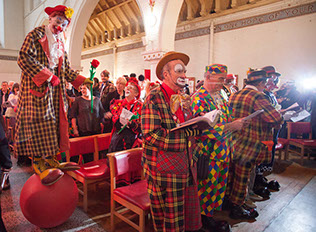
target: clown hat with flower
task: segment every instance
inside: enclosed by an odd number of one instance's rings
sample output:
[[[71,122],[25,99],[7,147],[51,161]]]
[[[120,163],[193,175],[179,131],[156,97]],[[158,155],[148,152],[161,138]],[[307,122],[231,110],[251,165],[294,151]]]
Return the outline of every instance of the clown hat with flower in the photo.
[[[58,5],[54,7],[47,7],[46,6],[45,11],[50,17],[51,15],[51,14],[55,12],[63,14],[67,19],[69,22],[70,23],[72,15],[73,15],[74,11],[72,8],[64,6],[65,5]]]

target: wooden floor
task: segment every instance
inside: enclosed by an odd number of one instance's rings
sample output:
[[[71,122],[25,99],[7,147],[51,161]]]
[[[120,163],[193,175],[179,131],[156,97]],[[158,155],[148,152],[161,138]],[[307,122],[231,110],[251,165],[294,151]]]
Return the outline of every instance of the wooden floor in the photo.
[[[216,212],[215,219],[227,219],[232,226],[232,232],[281,232],[285,231],[296,232],[316,232],[316,222],[315,218],[316,212],[316,159],[304,160],[304,166],[299,165],[299,159],[296,157],[290,157],[290,161],[276,161],[273,173],[267,176],[268,180],[275,179],[280,183],[281,187],[280,191],[272,193],[271,198],[265,201],[255,202],[260,216],[253,221],[243,221],[233,220],[228,217],[229,212],[226,211]],[[82,198],[79,198],[78,206],[71,218],[65,223],[59,227],[43,230],[29,223],[24,217],[19,206],[19,194],[25,182],[32,173],[31,168],[21,168],[14,165],[14,169],[10,175],[11,189],[2,193],[2,216],[9,232],[30,231],[51,231],[55,232],[64,231],[82,231],[86,232],[91,231],[110,231],[110,188],[106,185],[100,185],[96,192],[93,188],[89,192],[89,206],[87,216],[82,209]],[[117,232],[135,232],[133,228],[117,219]],[[152,224],[150,219],[147,224],[147,231],[153,231]],[[17,159],[13,159],[14,164]]]
[[[216,212],[215,219],[223,219],[229,221],[232,227],[232,232],[281,232],[285,231],[302,232],[316,231],[316,221],[314,218],[316,214],[316,159],[304,160],[304,167],[293,161],[277,161],[274,168],[274,172],[266,177],[270,180],[275,179],[280,183],[281,187],[280,191],[272,193],[270,199],[256,203],[259,214],[255,221],[241,221],[228,218],[229,211]],[[109,196],[109,188],[104,186],[99,189],[98,193],[92,193],[96,199],[89,208],[88,215],[107,231],[110,231]],[[125,223],[118,220],[117,232],[136,231]],[[147,226],[147,231],[153,231],[150,220]],[[293,160],[299,162],[299,159],[295,157],[289,157]]]

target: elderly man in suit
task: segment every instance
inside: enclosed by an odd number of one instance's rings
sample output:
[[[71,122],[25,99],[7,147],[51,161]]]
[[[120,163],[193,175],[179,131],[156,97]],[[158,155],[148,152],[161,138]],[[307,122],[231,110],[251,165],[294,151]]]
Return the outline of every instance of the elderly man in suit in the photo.
[[[148,183],[147,187],[151,202],[151,209],[155,231],[192,231],[201,229],[201,220],[199,204],[199,199],[197,193],[196,163],[193,158],[197,152],[197,147],[193,136],[199,134],[199,130],[190,128],[173,131],[170,130],[178,124],[192,118],[192,112],[189,104],[180,104],[179,98],[183,99],[183,95],[178,94],[185,86],[186,70],[185,66],[189,63],[189,58],[186,54],[175,52],[168,52],[162,57],[157,66],[156,70],[156,74],[163,83],[158,87],[152,90],[146,98],[143,106],[141,118],[142,122],[143,142],[143,155],[142,162]]]
[[[73,86],[77,88],[83,83],[93,83],[89,79],[82,76],[70,68],[68,57],[64,47],[64,43],[61,35],[70,23],[73,12],[72,9],[62,5],[45,8],[45,12],[49,15],[49,25],[38,27],[29,32],[25,39],[19,54],[18,63],[22,71],[21,82],[21,92],[19,98],[17,117],[17,127],[15,150],[18,155],[31,156],[33,159],[33,166],[34,170],[40,177],[42,184],[47,185],[51,185],[60,179],[64,175],[63,170],[72,170],[79,168],[73,163],[64,163],[60,164],[56,159],[56,154],[69,149],[68,124],[66,113],[68,105],[65,93],[66,91],[65,85],[66,81],[71,82]]]

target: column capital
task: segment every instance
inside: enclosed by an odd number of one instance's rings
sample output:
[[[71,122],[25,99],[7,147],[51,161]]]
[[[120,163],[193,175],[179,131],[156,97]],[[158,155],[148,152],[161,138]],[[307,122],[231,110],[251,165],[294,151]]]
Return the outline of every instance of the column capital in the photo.
[[[147,51],[142,53],[144,61],[152,61],[157,60],[157,61],[161,59],[165,52],[161,51]]]

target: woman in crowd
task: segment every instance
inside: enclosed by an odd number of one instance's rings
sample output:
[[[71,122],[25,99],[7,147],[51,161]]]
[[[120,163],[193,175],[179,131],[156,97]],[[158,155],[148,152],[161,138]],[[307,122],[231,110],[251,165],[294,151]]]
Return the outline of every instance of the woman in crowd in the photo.
[[[15,133],[16,115],[16,109],[18,101],[19,85],[18,83],[14,83],[12,87],[11,93],[8,98],[7,102],[5,102],[7,109],[5,113],[5,116],[9,122],[9,126],[12,127],[12,134],[8,135],[9,141],[9,142],[13,142],[10,140],[12,139]]]
[[[100,86],[99,79],[95,77],[93,79],[93,96],[100,98]]]
[[[109,148],[109,152],[119,151],[132,148],[135,141],[138,138],[141,131],[140,118],[142,104],[139,100],[141,90],[136,78],[130,78],[125,89],[125,98],[122,100],[115,100],[111,102],[110,110],[112,115],[112,120],[114,125],[112,133],[111,143]],[[129,118],[132,116],[132,119]]]
[[[101,103],[100,99],[96,97],[93,97],[93,112],[91,112],[91,101],[90,84],[85,84],[81,86],[81,90],[82,96],[76,98],[70,110],[70,116],[72,125],[75,136],[85,136],[97,134],[101,133],[101,128],[100,123],[104,116],[104,110]]]

